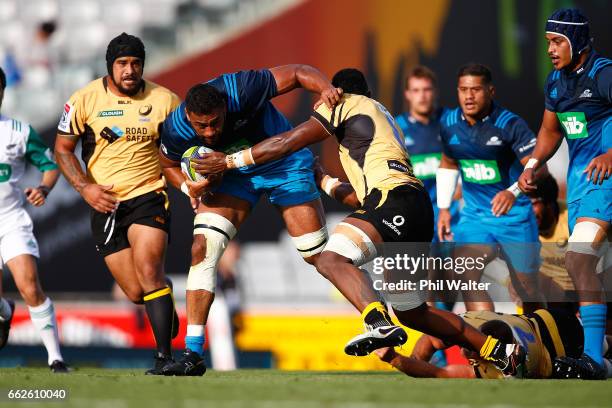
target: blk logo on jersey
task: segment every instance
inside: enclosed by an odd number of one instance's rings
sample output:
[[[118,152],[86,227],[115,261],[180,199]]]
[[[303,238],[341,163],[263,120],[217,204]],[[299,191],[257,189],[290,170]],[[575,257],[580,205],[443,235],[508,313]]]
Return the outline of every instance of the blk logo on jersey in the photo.
[[[577,139],[584,138],[588,137],[587,125],[587,121],[584,112],[566,112],[564,113],[557,113],[558,118],[564,129],[568,139]]]
[[[495,160],[459,160],[464,180],[468,182],[479,184],[493,184],[501,181],[501,177],[497,163]]]
[[[0,163],[0,182],[8,182],[12,174],[12,169],[10,165],[5,163]]]
[[[429,154],[425,154],[411,155],[411,160],[413,165],[413,169],[415,176],[422,180],[428,179],[432,179],[436,177],[436,172],[440,164],[441,158],[441,153],[431,153]]]

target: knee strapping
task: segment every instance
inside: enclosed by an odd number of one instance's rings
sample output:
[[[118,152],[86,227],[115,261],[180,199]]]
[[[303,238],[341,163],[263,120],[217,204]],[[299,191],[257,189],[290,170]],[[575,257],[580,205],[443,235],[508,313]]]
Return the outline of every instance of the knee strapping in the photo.
[[[296,237],[292,237],[293,242],[300,254],[303,258],[307,258],[323,251],[328,240],[328,234],[326,226],[317,231],[309,233]]]
[[[187,282],[187,290],[199,290],[203,289],[214,293],[216,284],[217,265],[228,243],[236,234],[236,229],[232,223],[224,217],[213,213],[201,213],[196,215],[194,222],[194,235],[204,235],[206,243],[205,256],[202,262],[192,266],[189,271]]]
[[[568,241],[568,251],[600,257],[606,253],[608,248],[608,243],[606,239],[606,235],[604,229],[596,223],[589,221],[584,221],[576,224]]]
[[[372,260],[376,255],[376,247],[372,241],[365,232],[349,223],[340,222],[330,237],[324,250],[333,252],[350,259],[355,266],[360,266]]]

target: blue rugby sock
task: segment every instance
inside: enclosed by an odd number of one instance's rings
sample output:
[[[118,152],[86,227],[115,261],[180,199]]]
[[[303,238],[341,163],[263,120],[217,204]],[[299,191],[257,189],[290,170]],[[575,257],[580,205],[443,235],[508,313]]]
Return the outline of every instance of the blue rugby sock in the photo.
[[[202,336],[186,336],[185,339],[186,348],[187,348],[193,352],[197,353],[198,355],[202,356],[203,352],[203,346],[205,342],[205,338],[202,334]]]
[[[599,364],[603,366],[603,359],[602,355],[603,347],[603,341],[605,333],[606,316],[607,308],[606,304],[595,304],[591,305],[583,306],[579,308],[584,331],[584,353],[586,354]]]

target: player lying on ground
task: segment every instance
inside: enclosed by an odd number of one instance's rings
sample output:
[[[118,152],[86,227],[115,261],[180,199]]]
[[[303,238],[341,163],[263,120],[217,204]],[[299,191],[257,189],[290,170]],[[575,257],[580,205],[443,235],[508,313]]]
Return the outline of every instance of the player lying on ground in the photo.
[[[277,207],[296,246],[305,261],[312,264],[316,262],[328,239],[320,196],[312,174],[313,155],[307,148],[296,149],[288,156],[262,166],[228,171],[213,189],[214,193],[203,200],[198,199],[211,185],[211,178],[197,183],[187,180],[179,165],[183,152],[194,145],[204,145],[223,152],[233,153],[291,129],[289,122],[269,101],[300,86],[318,95],[331,108],[340,98],[340,93],[317,69],[302,65],[288,65],[260,71],[243,71],[223,75],[204,84],[198,84],[190,89],[184,102],[164,123],[160,156],[165,175],[169,182],[193,198],[197,198],[191,266],[187,282],[187,318],[188,322],[185,352],[180,360],[164,369],[166,375],[202,375],[205,371],[203,358],[204,329],[213,299],[218,262],[227,245],[263,194]],[[389,332],[381,341],[386,344],[403,344],[407,333],[400,327],[394,325],[369,283],[358,270],[340,270],[326,269],[323,273],[359,311],[363,311],[364,321],[368,327],[384,326]]]
[[[548,54],[555,69],[548,76],[545,87],[545,109],[535,148],[532,155],[519,179],[519,187],[526,192],[531,192],[536,188],[533,181],[536,173],[557,150],[565,136],[569,150],[569,166],[567,174],[567,198],[569,233],[569,247],[565,257],[566,268],[572,279],[580,300],[580,313],[585,333],[584,355],[580,358],[559,358],[555,365],[557,370],[574,373],[585,379],[605,379],[605,373],[601,353],[607,310],[602,285],[595,271],[601,257],[605,256],[611,237],[612,209],[612,90],[612,60],[599,55],[593,48],[587,19],[578,9],[562,9],[554,12],[546,22],[546,38],[548,42]]]
[[[340,161],[351,183],[343,183],[329,177],[323,179],[324,190],[331,196],[357,209],[337,226],[315,266],[324,275],[357,276],[361,274],[359,267],[377,256],[376,245],[388,242],[412,242],[429,243],[433,236],[433,212],[430,200],[420,181],[413,175],[410,161],[403,146],[403,136],[393,118],[380,103],[370,98],[370,91],[362,73],[354,69],[345,69],[335,74],[332,84],[345,90],[343,97],[333,109],[321,103],[310,119],[292,130],[266,140],[249,149],[227,156],[219,152],[209,154],[194,163],[194,168],[203,174],[218,173],[239,167],[256,166],[278,159],[333,135],[339,142]],[[487,337],[452,313],[428,307],[420,293],[411,292],[392,304],[395,314],[401,322],[416,329],[478,351],[485,358],[491,360],[508,374],[515,374],[524,361],[526,351],[518,345],[504,343],[490,336]],[[348,343],[345,350],[348,354],[365,355],[380,347],[381,343],[361,334]],[[384,336],[387,330],[380,330],[380,337]]]
[[[48,354],[48,363],[53,373],[64,373],[68,371],[61,354],[56,317],[53,302],[44,294],[38,276],[36,260],[39,256],[38,244],[33,232],[32,221],[24,207],[24,194],[29,204],[39,207],[45,204],[47,196],[55,184],[59,176],[59,172],[49,149],[31,126],[23,122],[0,115],[0,285],[1,283],[3,262],[9,268],[19,291],[28,308],[33,325],[39,333]],[[13,301],[0,297],[0,349],[6,345],[15,306]],[[25,172],[27,162],[43,173],[39,187],[28,187],[22,192],[18,184]],[[2,104],[6,80],[5,74],[0,67],[0,107]]]
[[[139,38],[123,33],[110,41],[107,48],[106,59],[108,75],[93,81],[70,97],[59,124],[55,148],[58,163],[64,176],[91,207],[92,230],[97,250],[102,256],[113,277],[130,300],[137,304],[144,304],[155,337],[157,349],[154,365],[146,374],[159,375],[161,367],[171,360],[171,339],[178,334],[178,322],[171,290],[165,276],[163,265],[170,225],[169,203],[157,154],[159,137],[158,128],[166,117],[179,103],[178,97],[165,88],[143,79],[145,47]],[[82,157],[87,168],[84,172],[74,152],[79,139],[82,145]]]
[[[516,315],[497,313],[489,311],[470,311],[460,315],[464,320],[484,333],[498,338],[505,342],[513,342],[521,344],[527,351],[527,360],[522,371],[512,377],[529,378],[555,378],[556,374],[553,370],[553,360],[558,357],[578,357],[582,354],[583,332],[581,324],[574,314],[566,310],[556,309],[540,309],[525,315]],[[503,373],[496,367],[469,350],[462,349],[462,353],[469,361],[471,365],[451,365],[440,368],[428,362],[435,351],[445,349],[453,345],[431,336],[424,335],[418,340],[410,358],[402,355],[390,348],[377,350],[376,354],[401,372],[413,377],[448,378],[478,378],[495,379],[504,378]],[[612,369],[612,364],[608,362],[608,367]]]

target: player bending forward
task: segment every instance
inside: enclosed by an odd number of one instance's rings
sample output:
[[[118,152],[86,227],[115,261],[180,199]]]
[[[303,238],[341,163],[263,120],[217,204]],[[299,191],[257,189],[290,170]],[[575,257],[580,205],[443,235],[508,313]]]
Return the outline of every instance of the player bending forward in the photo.
[[[331,84],[344,90],[344,96],[334,108],[321,104],[310,119],[292,130],[266,140],[249,149],[227,156],[218,152],[208,154],[201,160],[195,161],[194,168],[204,174],[221,172],[237,167],[237,163],[243,166],[259,165],[279,158],[333,135],[338,139],[340,159],[350,183],[341,183],[326,176],[323,181],[324,190],[334,198],[358,209],[337,226],[323,252],[315,263],[317,269],[324,277],[333,272],[355,275],[359,267],[377,256],[376,245],[388,242],[431,242],[433,235],[433,212],[430,200],[420,181],[413,175],[410,161],[403,146],[403,136],[392,116],[380,103],[370,98],[370,91],[362,73],[354,69],[343,69],[334,76]],[[430,307],[417,295],[392,304],[395,314],[402,323],[450,342],[462,344],[479,351],[480,356],[493,362],[507,374],[515,374],[524,362],[525,350],[518,345],[505,344],[490,336],[486,336],[451,313]],[[345,349],[348,355],[365,355],[382,346],[370,336],[360,335],[349,342]],[[384,336],[386,330],[380,330],[379,336]],[[388,218],[396,222],[388,226]]]

